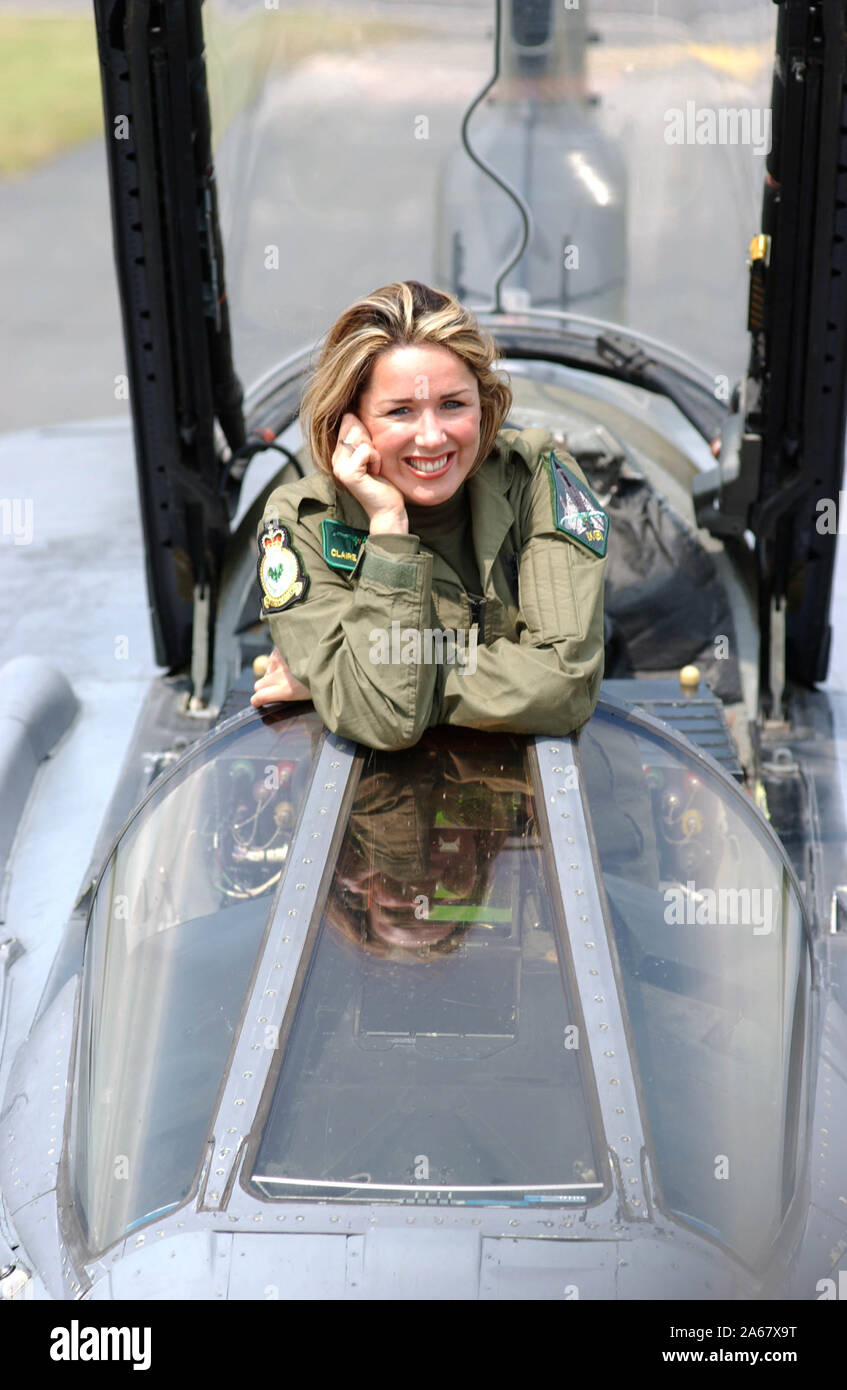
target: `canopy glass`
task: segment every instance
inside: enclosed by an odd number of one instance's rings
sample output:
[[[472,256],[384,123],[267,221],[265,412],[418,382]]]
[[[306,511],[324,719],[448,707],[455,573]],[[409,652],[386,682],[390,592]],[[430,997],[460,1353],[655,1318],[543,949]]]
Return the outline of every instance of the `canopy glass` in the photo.
[[[526,252],[504,281],[503,307],[530,306],[613,320],[670,344],[714,372],[719,395],[742,373],[746,354],[747,259],[750,240],[757,233],[768,144],[776,7],[758,0],[495,0],[321,0],[263,8],[225,0],[206,0],[204,23],[228,284],[238,369],[248,386],[284,358],[318,340],[343,306],[393,279],[416,278],[453,291],[475,306],[493,304],[496,276],[520,242],[523,221],[511,196],[471,160],[470,150],[520,195],[533,224]],[[469,119],[463,146],[462,118],[494,73],[497,59],[500,74]]]

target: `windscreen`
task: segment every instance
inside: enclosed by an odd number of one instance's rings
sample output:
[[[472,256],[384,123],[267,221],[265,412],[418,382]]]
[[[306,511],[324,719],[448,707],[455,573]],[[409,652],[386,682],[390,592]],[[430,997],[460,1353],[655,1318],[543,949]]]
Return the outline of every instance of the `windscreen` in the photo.
[[[527,772],[525,742],[514,738],[480,738],[463,729],[460,736],[431,733],[410,752],[371,755],[364,769],[280,1069],[271,1084],[251,1184],[264,1198],[308,1197],[464,1204],[553,1204],[583,1206],[602,1195],[603,1184],[577,1037],[579,1025]]]
[[[772,1245],[795,1189],[809,969],[800,905],[781,852],[739,790],[660,737],[598,711],[579,737],[582,765],[633,1039],[662,1203],[673,1212],[755,1264]]]
[[[527,208],[531,224],[526,252],[504,280],[504,306],[560,310],[614,321],[667,342],[713,371],[721,398],[746,364],[747,252],[760,223],[777,7],[762,0],[502,0],[320,0],[262,6],[207,0],[203,12],[226,266],[237,367],[248,385],[284,359],[319,339],[346,304],[393,279],[416,278],[457,294],[472,306],[491,305],[495,279],[520,242],[523,221],[506,183]],[[500,73],[462,129],[464,116],[496,72]]]
[[[286,712],[249,719],[187,759],[142,807],[117,844],[97,888],[87,932],[71,1157],[77,1209],[89,1248],[99,1251],[136,1226],[175,1207],[186,1197],[197,1169],[254,964],[306,794],[323,728],[314,712],[301,716]]]

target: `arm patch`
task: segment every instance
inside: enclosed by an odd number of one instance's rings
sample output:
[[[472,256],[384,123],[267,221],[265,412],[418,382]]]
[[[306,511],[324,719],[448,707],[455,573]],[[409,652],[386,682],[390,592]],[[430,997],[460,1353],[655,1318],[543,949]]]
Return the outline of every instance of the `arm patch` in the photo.
[[[600,557],[605,556],[608,542],[609,524],[608,516],[585,483],[578,478],[551,449],[548,463],[554,524],[558,530],[569,535],[590,551]]]
[[[299,554],[291,545],[289,531],[272,519],[266,521],[258,540],[259,550],[258,575],[262,598],[262,612],[267,616],[279,613],[305,598],[309,583],[309,578]]]

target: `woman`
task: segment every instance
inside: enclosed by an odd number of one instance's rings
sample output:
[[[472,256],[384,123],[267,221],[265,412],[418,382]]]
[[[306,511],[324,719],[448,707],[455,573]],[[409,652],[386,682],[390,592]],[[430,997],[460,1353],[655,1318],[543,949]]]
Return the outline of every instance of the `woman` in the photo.
[[[377,749],[413,746],[433,724],[564,735],[584,723],[594,709],[603,672],[602,586],[608,523],[571,455],[553,451],[547,431],[501,429],[511,403],[511,390],[492,368],[497,347],[455,298],[412,281],[387,285],[347,308],[330,330],[300,411],[317,473],[271,493],[259,532],[259,577],[275,650],[252,698],[253,705],[310,698],[329,729]]]

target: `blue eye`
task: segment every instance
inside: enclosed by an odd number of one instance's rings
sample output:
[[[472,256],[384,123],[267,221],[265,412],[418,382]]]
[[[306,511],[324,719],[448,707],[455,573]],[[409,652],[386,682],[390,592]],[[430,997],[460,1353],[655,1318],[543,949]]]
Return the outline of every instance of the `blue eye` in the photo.
[[[468,402],[453,399],[444,402],[443,407],[454,406],[460,409],[467,408]],[[409,408],[405,406],[399,406],[392,409],[388,412],[388,416],[395,416],[401,413],[407,412]]]

